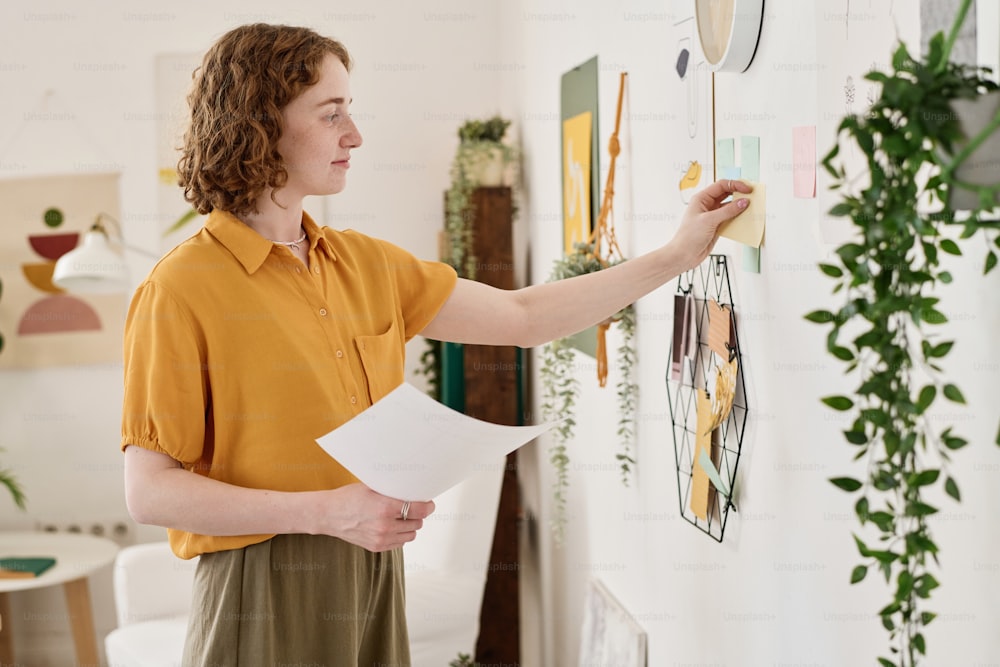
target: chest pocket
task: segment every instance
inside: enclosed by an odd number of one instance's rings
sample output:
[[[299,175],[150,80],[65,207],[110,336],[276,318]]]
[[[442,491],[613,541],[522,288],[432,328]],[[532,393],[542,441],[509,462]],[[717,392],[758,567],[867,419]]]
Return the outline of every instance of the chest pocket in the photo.
[[[395,320],[386,332],[378,335],[356,336],[354,342],[362,362],[370,400],[374,403],[404,382],[404,362],[405,348]]]

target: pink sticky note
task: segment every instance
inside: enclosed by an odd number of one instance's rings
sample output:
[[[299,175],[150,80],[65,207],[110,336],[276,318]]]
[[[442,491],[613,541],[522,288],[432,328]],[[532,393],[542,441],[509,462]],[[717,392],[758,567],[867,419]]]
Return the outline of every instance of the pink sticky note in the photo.
[[[816,194],[816,126],[799,126],[793,128],[793,170],[794,196],[800,198],[814,198]]]

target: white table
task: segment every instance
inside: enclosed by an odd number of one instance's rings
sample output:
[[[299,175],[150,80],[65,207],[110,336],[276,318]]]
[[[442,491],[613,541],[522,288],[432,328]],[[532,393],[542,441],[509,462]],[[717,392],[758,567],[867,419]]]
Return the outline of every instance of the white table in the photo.
[[[77,661],[80,665],[97,665],[100,661],[87,579],[90,574],[113,561],[119,549],[116,543],[107,539],[86,534],[35,532],[12,532],[0,531],[0,557],[52,557],[57,560],[55,565],[37,577],[25,578],[0,579],[0,618],[10,616],[8,593],[62,584],[64,590],[75,646]],[[0,632],[0,665],[15,664],[11,628],[4,622]]]

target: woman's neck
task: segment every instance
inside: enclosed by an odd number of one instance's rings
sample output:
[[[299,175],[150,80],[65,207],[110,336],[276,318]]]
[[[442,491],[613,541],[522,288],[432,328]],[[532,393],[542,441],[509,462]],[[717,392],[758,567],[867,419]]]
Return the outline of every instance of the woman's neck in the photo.
[[[289,242],[300,238],[302,234],[302,217],[303,211],[301,199],[295,200],[294,204],[288,205],[283,202],[279,206],[271,197],[269,192],[257,200],[257,212],[244,214],[239,217],[247,225],[269,240],[279,242]]]

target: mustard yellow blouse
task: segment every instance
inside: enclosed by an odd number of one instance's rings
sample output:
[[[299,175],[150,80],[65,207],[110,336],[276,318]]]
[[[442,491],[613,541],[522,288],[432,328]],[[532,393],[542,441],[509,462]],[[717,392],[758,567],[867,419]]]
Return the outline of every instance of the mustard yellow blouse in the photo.
[[[304,213],[302,222],[309,238],[309,270],[286,248],[272,243],[226,212],[213,211],[202,230],[166,255],[135,292],[125,324],[122,449],[131,444],[167,454],[196,473],[244,487],[291,491],[331,489],[357,480],[319,447],[314,440],[350,419],[404,381],[404,343],[427,325],[450,295],[457,278],[453,268],[443,263],[421,261],[395,245],[354,232],[320,228]],[[262,542],[272,535],[208,536],[172,530],[168,533],[173,550],[182,558]]]

